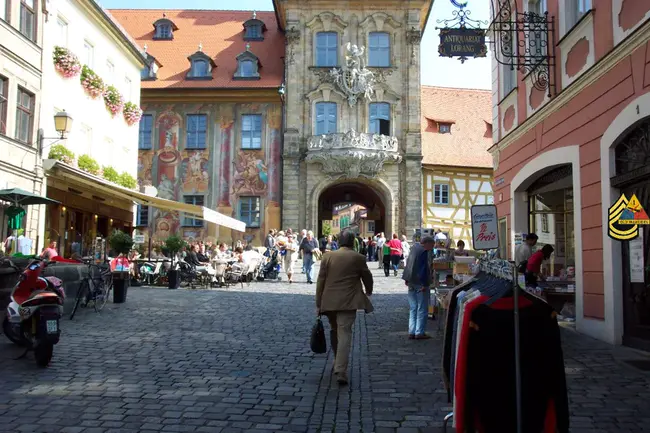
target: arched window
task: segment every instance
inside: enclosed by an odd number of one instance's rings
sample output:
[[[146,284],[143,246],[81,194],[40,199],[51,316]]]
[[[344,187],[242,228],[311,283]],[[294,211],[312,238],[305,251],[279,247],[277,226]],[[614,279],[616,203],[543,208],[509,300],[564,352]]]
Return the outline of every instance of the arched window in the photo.
[[[198,46],[200,50],[188,57],[190,64],[190,69],[186,78],[192,80],[208,80],[212,79],[212,69],[216,67],[216,65],[212,59],[202,51],[202,46]]]
[[[246,50],[237,56],[236,58],[238,65],[234,75],[234,79],[247,80],[256,80],[260,79],[259,69],[261,65],[257,56],[250,51],[250,44],[246,43]]]
[[[315,135],[323,135],[337,132],[337,104],[332,102],[320,102],[315,104],[316,111],[315,122]]]
[[[390,134],[390,104],[382,102],[378,103],[370,103],[370,116],[369,133],[378,134],[389,136]]]

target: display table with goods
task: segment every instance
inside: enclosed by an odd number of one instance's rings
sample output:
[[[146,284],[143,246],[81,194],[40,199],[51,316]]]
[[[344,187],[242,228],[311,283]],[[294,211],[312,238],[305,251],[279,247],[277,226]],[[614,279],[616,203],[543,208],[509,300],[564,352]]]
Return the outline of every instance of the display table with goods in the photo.
[[[429,312],[429,318],[433,319],[437,316],[442,315],[442,310],[445,310],[444,298],[447,292],[454,287],[453,271],[454,263],[451,250],[446,248],[437,248],[435,253],[436,257],[433,258],[431,264],[433,284],[433,295],[430,299]],[[440,320],[439,322],[439,329],[440,327]]]

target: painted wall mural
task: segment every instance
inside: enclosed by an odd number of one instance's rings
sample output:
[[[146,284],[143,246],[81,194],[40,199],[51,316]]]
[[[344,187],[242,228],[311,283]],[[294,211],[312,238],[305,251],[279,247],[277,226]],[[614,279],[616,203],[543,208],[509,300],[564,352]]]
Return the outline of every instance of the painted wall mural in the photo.
[[[203,196],[204,205],[235,218],[239,217],[239,196],[259,196],[262,203],[261,215],[262,227],[248,228],[244,234],[226,228],[213,226],[195,227],[183,226],[183,216],[178,213],[155,209],[150,228],[155,239],[162,240],[173,234],[178,234],[189,240],[201,239],[231,243],[240,240],[260,244],[263,240],[263,235],[271,226],[279,228],[281,148],[282,139],[281,126],[282,113],[280,104],[180,104],[169,105],[148,104],[147,112],[154,115],[154,149],[150,151],[140,151],[138,161],[138,180],[141,185],[151,184],[157,187],[159,197],[181,202],[189,195]],[[262,150],[242,150],[239,141],[241,126],[238,119],[240,113],[260,113],[264,117]],[[185,129],[184,121],[186,114],[200,113],[208,115],[206,150],[185,149]]]

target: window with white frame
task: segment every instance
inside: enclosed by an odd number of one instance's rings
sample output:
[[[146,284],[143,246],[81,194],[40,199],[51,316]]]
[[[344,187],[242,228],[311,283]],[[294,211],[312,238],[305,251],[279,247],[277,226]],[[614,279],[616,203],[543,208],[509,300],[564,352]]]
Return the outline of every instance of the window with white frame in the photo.
[[[337,132],[337,104],[332,102],[319,102],[315,104],[316,114],[316,122],[315,135],[323,135]]]
[[[383,32],[369,32],[368,49],[368,66],[375,67],[386,67],[390,66],[390,37],[389,33]]]
[[[242,117],[241,140],[241,149],[261,149],[262,115],[256,114],[244,114]]]
[[[107,60],[106,64],[107,76],[108,77],[112,78],[114,75],[115,71],[115,67],[112,61],[111,60]]]
[[[62,47],[67,47],[68,43],[68,24],[66,20],[60,16],[57,16],[57,23],[56,21],[57,29],[57,44]],[[2,1],[0,1],[0,8],[2,4]]]
[[[80,128],[80,138],[79,142],[82,143],[81,149],[84,149],[83,153],[90,154],[92,150],[92,129],[89,125],[82,124]]]
[[[378,134],[389,136],[390,134],[390,104],[383,102],[369,104],[369,133]]]
[[[441,205],[449,205],[449,184],[443,184],[435,183],[434,186],[434,203]]]
[[[332,67],[338,65],[338,33],[334,32],[320,32],[316,34],[316,67]]]
[[[183,197],[184,203],[197,206],[204,206],[204,196],[200,195],[186,195]],[[186,214],[183,219],[183,226],[194,227],[203,227],[203,220],[196,218],[188,217]]]
[[[92,43],[86,40],[84,40],[83,56],[82,60],[84,64],[88,66],[89,68],[93,68],[94,58],[94,47]]]
[[[125,89],[124,90],[124,95],[127,101],[131,101],[132,95],[132,81],[129,77],[125,77],[124,84]]]
[[[592,9],[592,0],[566,0],[565,7],[565,28],[567,32],[578,23],[585,14]]]
[[[7,21],[8,13],[8,8],[10,0],[0,0],[0,19],[6,21]]]
[[[239,204],[238,208],[239,220],[246,223],[247,227],[260,227],[260,197],[250,196],[245,197],[239,197]]]

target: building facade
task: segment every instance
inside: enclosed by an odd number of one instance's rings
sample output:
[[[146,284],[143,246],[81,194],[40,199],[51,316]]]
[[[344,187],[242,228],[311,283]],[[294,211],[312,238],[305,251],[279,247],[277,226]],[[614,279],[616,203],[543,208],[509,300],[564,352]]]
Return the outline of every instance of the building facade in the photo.
[[[104,9],[95,0],[75,0],[62,2],[52,2],[48,11],[48,19],[44,26],[45,38],[43,48],[43,84],[40,125],[45,137],[43,157],[58,159],[56,165],[52,160],[47,166],[47,195],[61,204],[48,206],[45,228],[46,237],[59,242],[61,253],[68,256],[75,252],[85,255],[89,253],[97,236],[105,238],[115,229],[130,231],[134,222],[134,209],[133,202],[105,191],[98,191],[98,179],[115,180],[111,173],[125,174],[133,179],[137,178],[138,144],[138,124],[127,119],[128,106],[140,107],[140,75],[146,61],[143,51]],[[63,139],[57,141],[53,115],[63,110],[73,118],[73,128]],[[116,95],[124,107],[112,112],[106,97],[85,84],[97,78]],[[60,59],[65,56],[78,59],[78,73],[67,67]],[[62,144],[71,154],[62,157],[57,150]]]
[[[0,155],[0,189],[18,188],[40,195],[44,195],[43,171],[40,159],[38,126],[40,113],[42,72],[41,68],[44,15],[42,11],[45,5],[39,0],[0,2]],[[28,206],[21,225],[25,230],[25,236],[31,239],[35,250],[43,245],[42,237],[45,206]],[[0,203],[0,224],[3,228],[2,240],[10,233],[5,233],[9,216],[4,213],[10,203]]]
[[[552,244],[556,252],[543,271],[569,286],[561,302],[575,302],[576,327],[579,331],[612,343],[622,343],[648,350],[650,346],[650,304],[649,253],[650,225],[638,225],[638,236],[631,240],[615,240],[609,234],[620,230],[615,204],[623,193],[629,200],[634,194],[645,209],[650,208],[650,155],[648,143],[650,127],[650,2],[611,0],[596,2],[580,0],[551,0],[543,2],[517,2],[518,12],[548,12],[558,22],[554,34],[542,33],[539,38],[552,38],[560,43],[551,45],[549,53],[555,56],[554,68],[550,68],[551,87],[529,75],[494,61],[493,108],[495,145],[491,148],[495,169],[495,200],[503,228],[507,234],[507,251],[511,258],[522,233],[534,231],[540,236],[540,244]]]
[[[329,223],[331,227],[331,234],[336,235],[347,229],[351,230],[363,237],[366,237],[375,235],[375,221],[371,219],[372,216],[365,207],[357,204],[345,204],[341,205],[336,205],[333,210],[333,219]]]
[[[282,227],[307,228],[321,233],[320,221],[332,219],[332,209],[346,196],[381,216],[375,221],[376,231],[408,233],[421,225],[421,196],[407,191],[421,191],[420,72],[420,39],[428,18],[432,2],[425,0],[384,0],[372,2],[352,1],[314,0],[308,3],[298,0],[274,0],[280,28],[286,33],[286,113],[282,162],[283,190]]]
[[[493,172],[492,158],[488,150],[492,144],[491,91],[422,86],[422,121],[423,175],[423,227],[441,230],[449,234],[454,241],[463,240],[467,249],[472,249],[471,207],[475,205],[493,204],[492,179]]]
[[[140,125],[138,164],[138,182],[142,187],[152,185],[157,189],[158,197],[208,208],[246,222],[246,233],[241,233],[222,226],[206,225],[203,221],[173,210],[138,208],[137,227],[144,235],[163,240],[173,233],[189,239],[202,239],[230,243],[239,240],[261,244],[267,231],[281,226],[281,167],[283,58],[285,41],[272,12],[117,10],[111,12],[141,46],[146,47],[149,63],[142,73],[142,90],[141,101],[144,112]]]

